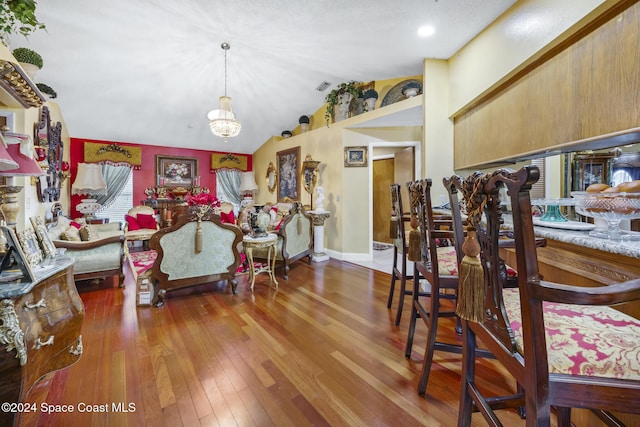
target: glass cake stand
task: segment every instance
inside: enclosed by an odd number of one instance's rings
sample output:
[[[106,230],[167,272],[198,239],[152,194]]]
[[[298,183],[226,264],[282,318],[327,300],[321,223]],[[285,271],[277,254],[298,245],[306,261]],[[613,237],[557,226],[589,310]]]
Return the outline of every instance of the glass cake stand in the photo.
[[[576,206],[576,200],[571,198],[545,198],[543,199],[532,199],[530,204],[537,206],[544,206],[546,207],[542,216],[538,219],[543,222],[570,222],[560,209],[561,206]]]
[[[607,221],[609,227],[605,230],[593,230],[589,234],[594,237],[605,238],[611,240],[620,240],[625,239],[636,240],[640,239],[640,234],[633,234],[619,229],[620,221],[640,218],[640,193],[590,193],[582,191],[575,191],[570,194],[576,199],[576,210],[579,214],[596,219],[602,219]]]

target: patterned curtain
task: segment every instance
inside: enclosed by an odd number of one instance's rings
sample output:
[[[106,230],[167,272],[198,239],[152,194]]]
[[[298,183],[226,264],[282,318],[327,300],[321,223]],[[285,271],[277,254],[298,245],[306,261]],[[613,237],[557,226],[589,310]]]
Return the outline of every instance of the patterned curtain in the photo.
[[[241,181],[240,174],[241,172],[237,169],[217,169],[216,172],[217,185],[221,193],[225,196],[226,200],[237,206],[239,206],[242,200],[240,188]]]
[[[116,166],[109,164],[102,164],[102,173],[106,183],[108,191],[106,195],[101,196],[96,199],[97,203],[100,203],[105,208],[111,205],[121,194],[127,181],[133,165],[121,164]]]

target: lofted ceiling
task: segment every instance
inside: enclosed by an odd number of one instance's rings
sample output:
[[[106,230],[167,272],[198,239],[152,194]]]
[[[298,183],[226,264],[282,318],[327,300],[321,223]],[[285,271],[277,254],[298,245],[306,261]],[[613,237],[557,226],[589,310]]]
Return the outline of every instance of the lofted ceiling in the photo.
[[[54,88],[71,137],[251,154],[272,136],[297,126],[299,115],[312,114],[323,105],[325,96],[335,85],[349,80],[366,81],[421,75],[423,58],[449,58],[513,4],[516,0],[314,0],[135,0],[114,0],[107,2],[80,0],[38,1],[36,16],[48,29],[31,34],[28,39],[18,36],[11,38],[11,48],[25,46],[40,52],[45,64],[34,80]],[[226,142],[210,133],[206,112],[218,108],[218,98],[224,94],[224,52],[220,46],[223,41],[231,44],[227,56],[227,94],[232,97],[234,113],[243,126],[240,135]],[[416,30],[423,25],[433,26],[436,33],[429,37],[419,37]],[[315,89],[325,80],[333,84],[323,93]],[[383,125],[393,124],[388,118]]]

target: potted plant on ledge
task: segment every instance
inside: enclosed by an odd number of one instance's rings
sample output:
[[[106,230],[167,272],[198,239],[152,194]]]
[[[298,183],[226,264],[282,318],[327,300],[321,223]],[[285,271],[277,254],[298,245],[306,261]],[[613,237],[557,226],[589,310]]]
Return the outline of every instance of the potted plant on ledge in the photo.
[[[328,127],[332,116],[336,122],[348,118],[351,102],[355,98],[360,97],[361,93],[360,82],[350,81],[349,82],[340,84],[326,96],[325,101],[327,104],[325,115],[325,119]],[[338,113],[334,118],[334,114],[336,111],[336,105],[338,108]]]
[[[47,95],[49,99],[54,99],[57,97],[57,93],[49,86],[45,84],[41,83],[37,83],[36,85],[39,90],[44,94]]]
[[[33,79],[37,71],[41,69],[43,65],[43,60],[41,56],[36,52],[30,49],[23,47],[13,49],[12,53],[21,66],[33,81]]]

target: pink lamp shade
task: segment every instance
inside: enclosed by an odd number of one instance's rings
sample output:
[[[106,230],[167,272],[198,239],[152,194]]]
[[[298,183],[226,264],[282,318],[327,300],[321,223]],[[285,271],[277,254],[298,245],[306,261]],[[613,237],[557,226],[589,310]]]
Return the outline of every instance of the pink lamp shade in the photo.
[[[17,164],[17,168],[8,170],[2,170],[0,167],[0,175],[7,176],[34,176],[45,175],[45,172],[40,167],[34,158],[23,155],[20,151],[20,144],[13,144],[9,143],[7,147],[7,152],[11,159]]]
[[[18,163],[12,158],[4,144],[0,142],[0,171],[6,171],[16,169],[19,167]]]
[[[76,178],[72,185],[72,194],[95,196],[103,195],[107,194],[107,185],[103,177],[101,165],[93,163],[79,163]]]

